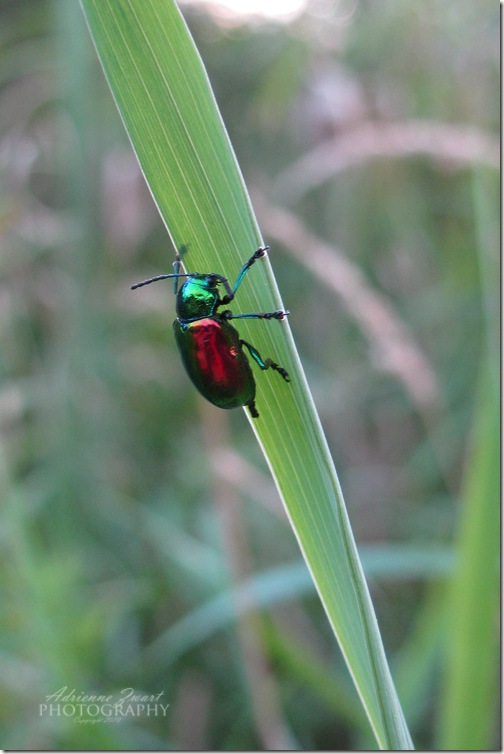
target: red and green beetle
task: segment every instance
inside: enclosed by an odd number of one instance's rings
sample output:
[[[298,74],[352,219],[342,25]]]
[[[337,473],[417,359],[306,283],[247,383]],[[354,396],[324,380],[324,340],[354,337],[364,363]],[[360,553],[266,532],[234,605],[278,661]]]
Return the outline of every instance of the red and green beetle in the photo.
[[[132,290],[160,280],[173,278],[177,317],[173,324],[177,344],[186,370],[194,385],[205,398],[213,404],[224,409],[247,406],[253,419],[259,417],[255,402],[256,384],[244,347],[262,370],[273,369],[288,383],[289,373],[270,358],[263,359],[255,347],[241,338],[238,332],[230,323],[230,319],[251,319],[280,320],[289,315],[288,311],[279,310],[274,312],[234,314],[228,309],[219,311],[221,307],[230,303],[235,297],[236,292],[246,273],[255,262],[266,254],[269,247],[265,246],[258,249],[243,266],[232,289],[226,278],[218,274],[180,273],[181,259],[177,253],[174,265],[174,273],[161,275],[133,285]],[[218,288],[221,284],[227,293],[220,297]],[[179,289],[178,282],[181,277],[188,278]]]

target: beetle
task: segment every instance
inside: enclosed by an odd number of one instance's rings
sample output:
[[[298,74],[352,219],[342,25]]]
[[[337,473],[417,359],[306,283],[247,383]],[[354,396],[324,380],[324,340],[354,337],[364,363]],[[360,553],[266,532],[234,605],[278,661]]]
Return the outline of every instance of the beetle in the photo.
[[[255,347],[241,338],[238,332],[230,323],[230,319],[250,319],[281,320],[290,315],[288,311],[280,310],[269,312],[234,314],[228,309],[218,310],[232,301],[246,273],[256,261],[266,255],[269,246],[260,246],[242,267],[232,289],[227,278],[215,273],[202,274],[195,272],[180,272],[182,261],[180,255],[176,254],[173,273],[160,275],[135,284],[130,288],[133,290],[157,281],[173,278],[177,317],[173,324],[175,337],[186,371],[198,391],[211,403],[226,410],[246,405],[253,419],[260,417],[255,404],[256,384],[245,349],[262,370],[273,369],[288,383],[289,373],[270,358],[263,359]],[[221,284],[227,293],[220,297],[218,288]],[[179,290],[178,285],[181,277],[187,278]]]

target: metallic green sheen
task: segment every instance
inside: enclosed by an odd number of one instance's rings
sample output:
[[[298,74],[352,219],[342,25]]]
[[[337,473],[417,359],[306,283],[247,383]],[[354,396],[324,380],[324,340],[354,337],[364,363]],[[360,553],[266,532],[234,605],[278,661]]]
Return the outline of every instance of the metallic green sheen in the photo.
[[[213,316],[215,310],[219,299],[219,295],[217,289],[217,281],[216,277],[211,275],[195,275],[187,280],[177,294],[177,314],[180,319],[187,320]]]

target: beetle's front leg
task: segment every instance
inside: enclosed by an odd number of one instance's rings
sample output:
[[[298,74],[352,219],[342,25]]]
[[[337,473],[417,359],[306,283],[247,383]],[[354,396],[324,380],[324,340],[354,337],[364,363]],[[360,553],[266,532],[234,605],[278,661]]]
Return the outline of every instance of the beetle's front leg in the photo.
[[[264,319],[269,320],[274,319],[281,320],[288,316],[289,316],[290,312],[286,310],[278,310],[274,312],[234,314],[230,310],[226,310],[220,313],[224,318],[228,320],[233,319]]]
[[[233,300],[237,290],[249,268],[260,258],[264,256],[269,248],[269,246],[260,246],[243,266],[233,287],[232,290],[228,290],[227,294],[221,301],[222,304],[226,304]]]

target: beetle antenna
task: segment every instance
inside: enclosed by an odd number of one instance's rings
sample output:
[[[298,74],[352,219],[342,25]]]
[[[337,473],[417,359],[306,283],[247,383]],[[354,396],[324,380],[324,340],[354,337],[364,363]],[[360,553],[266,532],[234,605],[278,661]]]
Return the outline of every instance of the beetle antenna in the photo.
[[[157,276],[135,284],[131,286],[131,290],[134,290],[148,284],[162,280],[173,278],[185,277],[189,277],[192,275],[189,273],[173,273],[167,274]]]

